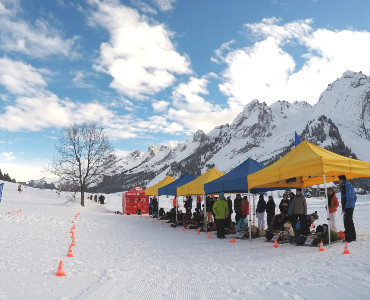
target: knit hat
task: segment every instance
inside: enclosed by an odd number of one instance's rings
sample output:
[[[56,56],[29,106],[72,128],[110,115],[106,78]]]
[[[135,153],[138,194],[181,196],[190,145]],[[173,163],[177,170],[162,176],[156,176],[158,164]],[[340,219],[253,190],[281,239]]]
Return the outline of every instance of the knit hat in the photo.
[[[224,197],[224,192],[220,192],[222,193],[219,193],[219,197]]]

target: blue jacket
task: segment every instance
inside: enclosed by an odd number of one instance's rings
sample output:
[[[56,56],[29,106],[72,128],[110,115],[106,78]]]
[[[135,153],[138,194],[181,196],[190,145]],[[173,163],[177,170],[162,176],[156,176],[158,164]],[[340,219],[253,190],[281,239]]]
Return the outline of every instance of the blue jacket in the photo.
[[[357,199],[357,197],[356,195],[353,187],[349,181],[344,181],[340,189],[341,191],[341,201],[342,209],[343,211],[348,208],[353,208],[355,207],[355,203]]]
[[[248,222],[246,223],[244,223],[244,220],[246,220],[245,218],[241,218],[238,222],[236,226],[236,231],[240,231],[248,229]]]

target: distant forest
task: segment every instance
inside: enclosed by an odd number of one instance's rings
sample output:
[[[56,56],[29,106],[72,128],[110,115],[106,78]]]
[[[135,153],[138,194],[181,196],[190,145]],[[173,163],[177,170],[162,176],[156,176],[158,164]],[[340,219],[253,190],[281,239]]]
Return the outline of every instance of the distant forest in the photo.
[[[11,179],[10,175],[8,173],[4,173],[3,175],[1,168],[0,170],[0,180],[11,182],[15,183],[16,181],[15,179]]]

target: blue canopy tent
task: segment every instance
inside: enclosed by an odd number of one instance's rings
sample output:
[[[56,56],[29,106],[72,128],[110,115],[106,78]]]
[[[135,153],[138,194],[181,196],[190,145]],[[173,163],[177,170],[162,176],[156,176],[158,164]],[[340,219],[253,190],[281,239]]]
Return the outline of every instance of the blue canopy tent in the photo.
[[[165,195],[171,195],[177,197],[177,188],[194,180],[196,177],[192,175],[187,173],[181,177],[167,185],[158,189],[158,196]],[[177,220],[177,208],[176,210],[176,222]],[[158,200],[158,210],[159,208],[159,198]],[[159,210],[158,212],[158,221],[159,219]]]
[[[194,180],[196,177],[187,173],[183,176],[179,178],[171,183],[165,186],[158,189],[158,196],[165,195],[170,195],[177,196],[177,191],[176,193],[177,188],[189,182]]]
[[[266,166],[248,157],[248,159],[223,176],[219,178],[205,184],[204,186],[205,194],[216,194],[221,192],[230,193],[247,193],[249,194],[248,198],[250,199],[250,193],[254,194],[268,191],[272,189],[264,188],[248,190],[247,176],[261,170]],[[250,204],[249,225],[249,237],[251,240],[251,206]],[[274,190],[278,188],[272,188]]]
[[[248,189],[247,176],[261,170],[266,167],[264,165],[248,157],[248,159],[223,176],[204,185],[205,194],[210,194],[223,192],[230,193],[246,193],[250,191]],[[249,192],[254,193],[263,192],[267,191],[269,189],[255,189]]]

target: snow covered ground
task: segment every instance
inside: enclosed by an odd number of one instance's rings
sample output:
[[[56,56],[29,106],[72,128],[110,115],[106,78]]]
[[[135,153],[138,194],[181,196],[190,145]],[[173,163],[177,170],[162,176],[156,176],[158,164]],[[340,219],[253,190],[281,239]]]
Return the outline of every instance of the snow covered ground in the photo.
[[[370,299],[370,220],[370,196],[359,196],[354,218],[359,241],[349,244],[350,255],[343,255],[343,243],[335,244],[321,252],[315,247],[299,247],[288,244],[281,245],[276,249],[262,238],[250,241],[238,240],[232,245],[228,240],[208,239],[206,234],[197,235],[195,230],[181,231],[143,217],[115,215],[113,211],[120,210],[121,194],[106,195],[107,206],[87,200],[87,206],[83,208],[77,203],[70,202],[63,193],[59,198],[55,191],[34,189],[25,187],[22,193],[17,192],[17,185],[5,182],[0,209],[0,299]],[[323,200],[310,198],[309,202],[309,212],[317,210],[320,217],[316,224],[322,224],[325,219]],[[74,258],[66,257],[71,240],[72,220],[79,211],[76,221],[76,245],[73,249]],[[67,277],[56,277],[56,272],[61,259]],[[340,213],[338,213],[338,226],[343,229]]]

